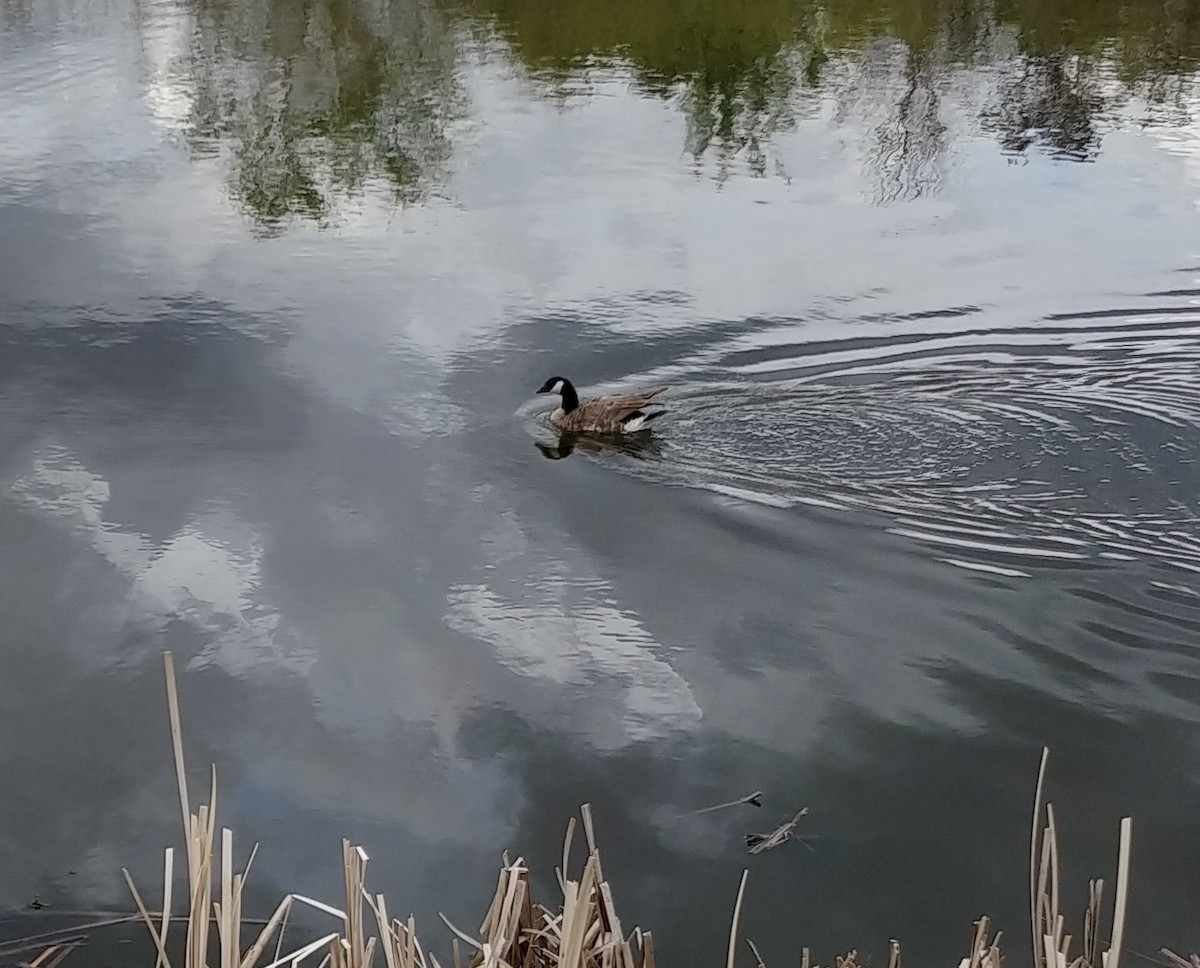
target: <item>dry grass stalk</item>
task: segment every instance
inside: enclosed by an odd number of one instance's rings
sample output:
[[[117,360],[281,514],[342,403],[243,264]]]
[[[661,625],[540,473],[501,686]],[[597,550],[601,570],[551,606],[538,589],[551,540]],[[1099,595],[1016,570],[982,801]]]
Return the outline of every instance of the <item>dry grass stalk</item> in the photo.
[[[227,828],[221,831],[219,854],[216,847],[217,776],[212,768],[208,801],[193,811],[189,801],[173,655],[163,654],[175,770],[187,851],[188,901],[182,968],[208,968],[212,925],[216,923],[218,968],[257,968],[272,938],[279,935],[273,959],[265,968],[274,968],[286,964],[292,967],[328,949],[325,961],[337,968],[370,968],[377,940],[365,937],[362,914],[363,880],[367,857],[361,849],[344,842],[343,849],[347,903],[345,912],[299,895],[289,894],[283,898],[252,944],[243,949],[243,927],[256,922],[243,918],[242,901],[245,882],[258,847],[254,846],[243,870],[235,872],[233,832]],[[145,924],[156,947],[156,968],[172,968],[168,947],[171,908],[174,879],[174,849],[165,850],[161,910],[155,913],[147,906],[128,871],[122,870],[141,919]],[[288,953],[281,955],[283,927],[296,901],[341,919],[343,932],[334,932]],[[214,899],[214,877],[217,881],[219,901]],[[405,964],[398,964],[393,968],[411,968]]]
[[[735,902],[727,952],[727,968],[734,968],[736,956],[736,943],[742,905],[749,872],[748,870],[743,870]]]
[[[164,655],[173,751],[187,853],[188,897],[182,968],[296,968],[309,959],[320,958],[317,968],[371,968],[379,949],[386,968],[443,968],[418,941],[413,917],[403,921],[390,917],[384,896],[366,892],[367,853],[347,840],[342,845],[345,906],[343,910],[296,894],[285,895],[250,945],[243,950],[242,929],[253,922],[242,915],[243,890],[257,847],[251,851],[244,870],[235,871],[233,832],[224,828],[216,850],[216,770],[211,771],[209,800],[192,811],[185,775],[179,708],[172,655]],[[587,850],[578,879],[568,876],[576,822],[572,817],[566,831],[561,868],[555,870],[563,901],[555,910],[533,901],[530,873],[522,858],[504,858],[493,899],[474,939],[442,917],[453,933],[453,968],[598,968],[657,968],[652,934],[636,929],[625,935],[601,864],[590,807],[585,804],[580,811]],[[1041,803],[1049,750],[1044,749],[1036,786],[1030,854],[1030,889],[1035,968],[1118,968],[1127,902],[1132,822],[1122,819],[1110,950],[1098,951],[1103,881],[1091,881],[1080,957],[1070,961],[1071,939],[1059,908],[1058,830],[1052,806]],[[172,968],[168,945],[174,874],[174,850],[164,851],[162,911],[154,912],[145,904],[128,871],[123,871],[138,911],[156,946],[156,968]],[[282,954],[284,928],[296,902],[326,913],[340,922],[338,930]],[[1002,968],[999,933],[990,940],[987,918],[975,923],[970,954],[958,968]],[[760,853],[792,839],[806,808],[770,833],[747,837],[751,853]],[[726,968],[735,968],[738,932],[749,873],[743,870],[735,902],[728,943]],[[57,968],[78,939],[56,938],[27,968]],[[1200,968],[1200,956],[1187,960],[1164,949],[1161,953],[1173,968]],[[858,968],[858,951],[852,950],[835,960],[835,968]],[[901,968],[900,944],[894,938],[889,944],[888,968]],[[743,799],[705,809],[713,810],[741,803],[759,805],[761,796],[757,790]],[[211,924],[216,923],[217,961],[209,965]],[[767,968],[757,947],[747,938],[757,968]],[[812,968],[809,949],[803,948],[800,968]],[[464,962],[460,941],[471,948],[470,962]],[[264,957],[272,938],[276,946],[269,961]],[[373,916],[373,928],[368,928],[364,904]]]
[[[50,945],[43,949],[36,958],[29,962],[21,962],[20,968],[58,968],[69,954],[76,948],[84,944],[83,939],[73,939]]]
[[[1049,749],[1043,748],[1035,792],[1030,857],[1030,893],[1034,968],[1119,968],[1127,906],[1129,865],[1132,837],[1132,819],[1127,817],[1121,820],[1118,854],[1118,869],[1110,944],[1108,951],[1099,951],[1099,931],[1104,881],[1089,881],[1089,897],[1083,925],[1082,955],[1071,958],[1072,936],[1065,933],[1065,919],[1060,909],[1060,885],[1058,831],[1053,806],[1047,803],[1043,809],[1042,797]]]
[[[1159,953],[1168,963],[1173,968],[1200,968],[1200,956],[1195,953],[1191,953],[1186,959],[1166,948],[1161,948]]]
[[[970,955],[960,961],[959,968],[1001,968],[1003,960],[1000,950],[1001,933],[997,933],[994,938],[989,939],[989,919],[985,916],[975,923],[975,930],[973,936]]]
[[[459,929],[443,916],[443,920],[461,941],[475,949],[470,968],[655,968],[655,952],[651,934],[637,929],[625,936],[616,910],[610,885],[604,878],[590,808],[586,803],[581,810],[588,850],[578,881],[568,876],[571,847],[576,824],[570,821],[564,841],[563,866],[556,872],[563,897],[561,909],[556,912],[532,900],[530,874],[521,857],[502,866],[495,894],[475,939]]]
[[[102,918],[61,928],[10,939],[0,943],[0,964],[25,952],[37,950],[43,952],[48,949],[64,945],[77,946],[85,941],[88,932],[101,928],[113,926],[139,920],[138,915],[126,915]],[[24,961],[20,964],[32,964]]]
[[[764,794],[761,790],[756,790],[740,798],[688,812],[680,815],[681,817],[698,816],[741,805],[750,805],[761,809]]]

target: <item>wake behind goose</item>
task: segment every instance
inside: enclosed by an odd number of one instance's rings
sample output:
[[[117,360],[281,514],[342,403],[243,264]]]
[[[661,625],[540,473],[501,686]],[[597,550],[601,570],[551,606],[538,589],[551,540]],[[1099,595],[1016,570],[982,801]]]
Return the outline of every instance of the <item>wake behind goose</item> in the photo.
[[[1080,566],[1108,559],[1145,559],[1200,573],[1200,312],[1189,310],[1111,316],[1060,317],[1036,328],[846,341],[814,348],[801,344],[772,345],[762,333],[755,348],[732,347],[719,357],[715,381],[712,352],[690,380],[679,380],[661,459],[627,466],[633,472],[776,506],[806,504],[883,514],[889,531],[923,542],[951,564],[1021,576],[1034,566]]]

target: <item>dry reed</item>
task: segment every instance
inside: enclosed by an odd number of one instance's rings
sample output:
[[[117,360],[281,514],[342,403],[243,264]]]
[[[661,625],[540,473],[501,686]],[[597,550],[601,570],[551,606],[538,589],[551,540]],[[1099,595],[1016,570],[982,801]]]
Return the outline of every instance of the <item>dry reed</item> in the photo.
[[[173,847],[164,851],[162,898],[156,912],[148,906],[127,870],[122,870],[141,919],[155,944],[155,968],[277,968],[315,962],[317,968],[370,968],[381,957],[385,968],[445,968],[419,940],[412,915],[403,920],[390,916],[385,897],[366,891],[367,854],[361,846],[342,841],[344,907],[339,908],[296,894],[285,895],[265,923],[243,915],[242,896],[258,845],[251,850],[242,869],[236,870],[233,832],[224,827],[217,838],[217,775],[211,769],[207,801],[192,809],[186,778],[179,704],[172,654],[163,654],[170,726],[185,846],[188,893],[186,917],[171,917],[176,860]],[[578,877],[571,877],[571,854],[577,826],[573,817],[568,824],[561,865],[556,871],[562,902],[549,907],[533,900],[530,872],[522,858],[503,862],[492,901],[475,936],[442,919],[453,933],[450,966],[464,968],[656,968],[653,935],[638,928],[625,933],[603,872],[590,807],[580,809],[586,852]],[[1091,880],[1078,957],[1071,958],[1071,943],[1060,908],[1058,831],[1053,806],[1041,803],[1049,750],[1043,750],[1035,791],[1030,858],[1030,903],[1034,968],[1119,968],[1127,902],[1132,821],[1121,820],[1115,896],[1108,950],[1101,952],[1100,926],[1104,881]],[[284,952],[284,937],[291,910],[298,904],[323,912],[334,920],[329,933]],[[7,954],[39,947],[41,952],[26,968],[57,968],[80,939],[41,935],[8,943]],[[1001,935],[991,936],[987,917],[975,922],[969,954],[958,968],[1002,968]],[[726,968],[736,968],[740,923],[750,872],[744,869],[736,893],[726,952]],[[752,854],[792,839],[803,810],[768,835],[757,835]],[[1200,958],[1185,959],[1163,948],[1160,954],[1171,968],[1200,968]],[[835,968],[859,968],[858,955],[853,949],[834,961]],[[888,968],[901,968],[900,943],[889,941]],[[708,811],[744,803],[760,806],[762,793],[758,792]],[[745,938],[756,968],[767,968],[756,944]],[[800,957],[801,968],[816,968],[806,947]],[[243,943],[251,926],[261,928],[250,944]],[[182,925],[173,935],[169,930],[173,921]]]
[[[174,968],[206,968],[214,962],[221,968],[297,968],[301,963],[315,961],[318,968],[371,968],[380,951],[386,968],[442,968],[440,961],[419,942],[413,916],[402,921],[389,915],[385,897],[366,890],[367,854],[361,846],[342,841],[344,905],[342,909],[296,894],[286,894],[250,946],[243,945],[243,889],[258,846],[251,850],[244,869],[235,872],[234,835],[227,827],[216,837],[217,781],[215,767],[211,770],[208,801],[192,810],[187,785],[173,656],[166,652],[164,658],[171,737],[187,857],[188,908],[182,957],[175,955]],[[521,857],[502,866],[493,900],[475,938],[443,919],[454,933],[453,964],[457,968],[467,964],[474,968],[655,968],[653,936],[636,928],[624,934],[610,887],[603,874],[590,806],[584,805],[581,812],[587,853],[578,879],[571,879],[570,855],[576,827],[574,818],[568,826],[561,868],[556,872],[563,902],[553,909],[532,900],[530,872]],[[162,899],[158,913],[150,910],[127,870],[122,870],[140,916],[157,950],[155,968],[173,968],[168,942],[171,910],[175,863],[172,847],[164,852]],[[282,954],[284,927],[294,904],[305,905],[335,918],[334,931]],[[266,953],[273,939],[276,947],[269,957]],[[461,942],[470,950],[466,963]]]
[[[1115,896],[1108,950],[1100,952],[1100,930],[1104,880],[1091,880],[1081,936],[1081,955],[1071,958],[1072,935],[1066,934],[1065,918],[1060,909],[1060,868],[1057,824],[1052,804],[1041,804],[1049,749],[1043,748],[1035,790],[1030,855],[1030,895],[1034,968],[1119,968],[1127,907],[1129,866],[1132,843],[1132,818],[1122,818],[1120,825]]]

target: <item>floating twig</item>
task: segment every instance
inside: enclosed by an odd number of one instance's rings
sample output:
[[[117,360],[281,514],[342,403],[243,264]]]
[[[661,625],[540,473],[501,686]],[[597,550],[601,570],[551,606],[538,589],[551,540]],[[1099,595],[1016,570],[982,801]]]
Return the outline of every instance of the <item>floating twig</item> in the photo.
[[[758,807],[762,807],[763,791],[756,790],[741,798],[721,803],[685,813],[679,816],[697,816],[744,804]]]
[[[804,807],[791,818],[767,834],[753,833],[747,834],[744,839],[751,854],[758,854],[770,849],[777,847],[791,839],[799,839],[794,832],[799,819],[808,813],[808,807]]]

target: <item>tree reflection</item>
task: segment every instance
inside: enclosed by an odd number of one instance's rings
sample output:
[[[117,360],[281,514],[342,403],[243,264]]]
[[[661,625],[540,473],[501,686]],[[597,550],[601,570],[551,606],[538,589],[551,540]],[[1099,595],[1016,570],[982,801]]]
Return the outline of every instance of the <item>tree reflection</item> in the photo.
[[[193,0],[195,27],[188,56],[191,108],[184,127],[189,144],[198,155],[229,152],[232,167],[231,192],[264,231],[277,231],[294,217],[327,220],[336,196],[360,193],[373,185],[385,188],[398,203],[420,200],[438,180],[451,154],[446,125],[460,111],[462,99],[455,72],[456,46],[443,14],[422,0],[388,0],[372,6],[352,0]]]
[[[276,232],[295,218],[327,221],[339,198],[382,189],[401,205],[423,199],[445,179],[451,152],[449,124],[466,111],[458,65],[471,50],[514,58],[548,98],[586,93],[597,69],[629,77],[640,92],[676,104],[686,120],[685,147],[696,170],[723,180],[735,171],[761,177],[783,168],[771,155],[773,140],[804,118],[828,116],[857,138],[875,199],[882,204],[937,192],[951,142],[947,118],[971,119],[1012,154],[1043,150],[1063,159],[1088,160],[1099,150],[1107,118],[1136,97],[1151,121],[1190,122],[1200,40],[1200,0],[1165,0],[1154,4],[1119,0],[700,0],[315,0],[183,0],[195,20],[186,59],[187,142],[195,152],[229,159],[231,193],[264,231]],[[0,0],[13,23],[31,0]]]
[[[713,72],[692,77],[684,86],[680,99],[687,121],[686,150],[698,160],[711,150],[715,152],[719,178],[727,177],[732,161],[741,156],[752,174],[763,175],[767,169],[767,143],[774,134],[790,127],[794,119],[790,95],[799,82],[793,64],[782,55],[759,60],[742,71]]]
[[[1105,115],[1134,96],[1162,109],[1156,117],[1185,120],[1200,46],[1200,0],[1129,4],[1116,0],[846,0],[834,4],[805,0],[692,0],[679,4],[639,0],[611,0],[601,7],[584,0],[466,0],[473,15],[489,23],[536,78],[561,86],[604,61],[631,69],[642,89],[677,101],[687,118],[686,148],[699,165],[710,158],[722,180],[736,161],[751,175],[767,174],[769,138],[832,101],[837,121],[861,123],[867,164],[880,202],[916,197],[937,189],[948,139],[942,108],[948,92],[975,105],[981,124],[1011,153],[1042,148],[1059,157],[1086,161],[1098,150]],[[982,100],[970,87],[985,88],[996,85]]]
[[[1063,50],[1050,56],[1026,58],[1016,72],[1004,80],[999,106],[985,117],[985,126],[995,131],[1005,149],[1019,153],[1036,144],[1043,144],[1057,157],[1085,160],[1093,156],[1099,148],[1099,132],[1097,120],[1106,105],[1098,86],[1093,79],[1094,65],[1079,58],[1072,58]]]
[[[812,41],[818,10],[787,0],[684,0],[680,2],[616,0],[600,5],[584,0],[467,0],[469,12],[489,24],[508,44],[535,77],[553,87],[567,86],[582,69],[599,61],[631,69],[640,90],[679,103],[687,121],[686,150],[698,163],[711,156],[719,179],[727,177],[733,164],[740,161],[752,174],[763,175],[768,169],[767,144],[774,135],[791,127],[805,103],[798,93],[818,76],[826,55]]]

